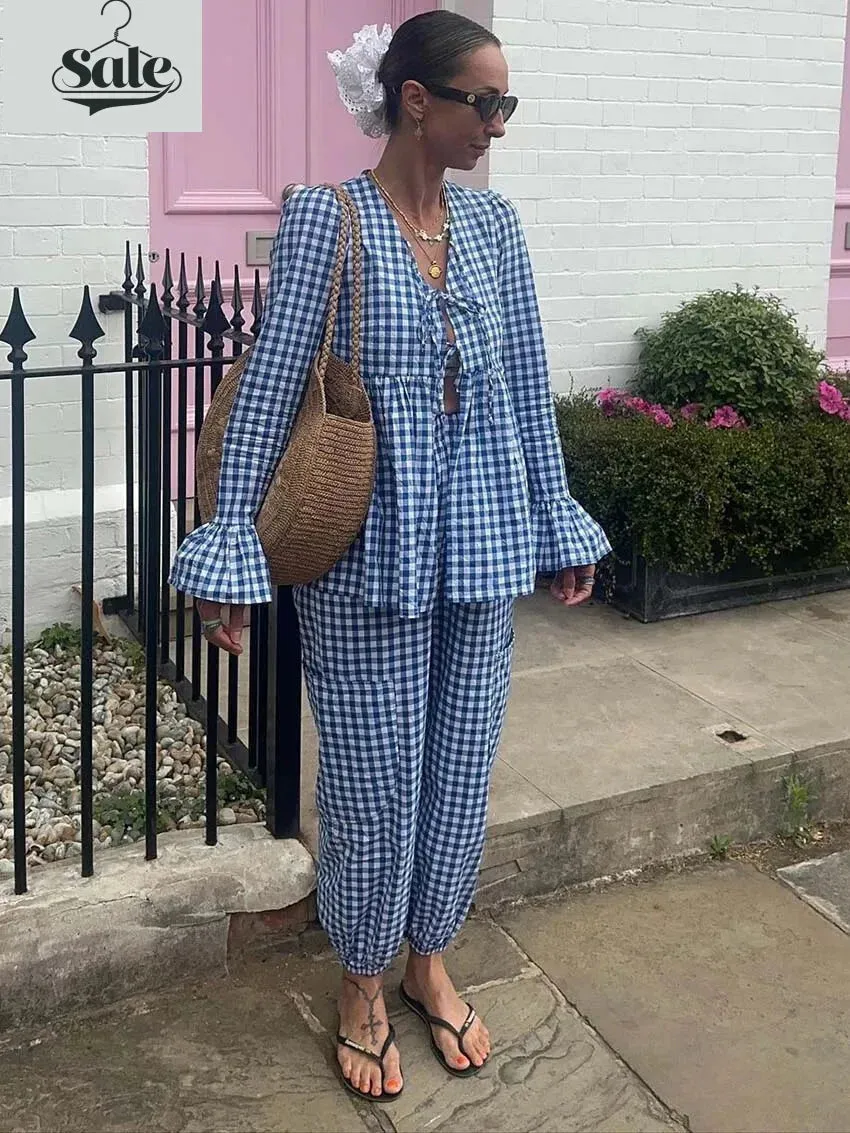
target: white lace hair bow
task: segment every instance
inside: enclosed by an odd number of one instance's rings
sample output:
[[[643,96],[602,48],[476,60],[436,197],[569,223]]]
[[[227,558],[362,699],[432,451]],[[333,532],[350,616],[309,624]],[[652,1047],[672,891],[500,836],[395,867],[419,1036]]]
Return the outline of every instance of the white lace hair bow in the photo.
[[[386,96],[383,84],[378,80],[377,72],[390,43],[393,33],[390,25],[386,23],[380,32],[375,24],[365,26],[354,35],[354,42],[347,50],[330,52],[327,56],[335,74],[340,97],[347,110],[353,115],[361,131],[369,137],[378,138],[390,132],[386,112]]]

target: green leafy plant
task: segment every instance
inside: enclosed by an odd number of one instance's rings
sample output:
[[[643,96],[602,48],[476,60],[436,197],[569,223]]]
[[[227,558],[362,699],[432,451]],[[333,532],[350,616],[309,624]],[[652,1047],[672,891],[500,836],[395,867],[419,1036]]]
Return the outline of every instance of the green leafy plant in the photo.
[[[732,405],[751,425],[784,418],[796,413],[813,394],[824,355],[811,345],[797,326],[794,315],[778,297],[738,286],[733,290],[712,290],[682,304],[678,310],[666,314],[657,328],[642,328],[636,333],[641,343],[638,372],[632,387],[641,396],[670,408],[698,402],[710,410]]]
[[[721,835],[715,834],[712,838],[709,844],[709,855],[714,860],[725,860],[732,843],[731,837],[727,835]]]
[[[850,423],[822,414],[768,423],[753,429],[706,428],[704,424],[679,420],[666,429],[644,415],[605,417],[590,391],[556,399],[556,409],[571,491],[606,530],[619,557],[630,560],[633,551],[675,573],[719,573],[744,563],[756,566],[763,574],[830,567],[850,562]]]
[[[73,654],[79,653],[81,648],[81,634],[80,629],[67,623],[61,622],[48,627],[43,631],[34,644],[51,653],[58,645],[63,651]]]
[[[814,830],[810,809],[814,801],[808,783],[795,771],[782,779],[783,790],[784,810],[780,833],[782,837],[790,839],[798,846],[806,845],[813,840]]]
[[[145,828],[145,791],[139,788],[123,794],[101,795],[95,798],[93,805],[93,817],[102,826],[109,826],[118,840],[128,834],[134,841],[144,836]],[[176,828],[178,819],[186,814],[195,821],[204,813],[204,801],[198,798],[182,799],[177,796],[159,797],[157,804],[157,832],[162,833]]]
[[[95,798],[93,806],[94,819],[102,826],[109,826],[117,836],[117,840],[128,834],[134,841],[144,836],[145,829],[145,791],[137,788],[122,794],[101,794]],[[203,797],[159,796],[157,802],[157,829],[159,833],[175,829],[180,818],[186,816],[194,821],[202,817],[205,812],[205,801]],[[218,777],[217,796],[218,809],[238,803],[263,799],[263,792],[253,784],[247,776],[235,771],[221,770]]]
[[[115,640],[115,648],[122,653],[130,665],[135,669],[140,670],[144,668],[145,660],[144,648],[139,642],[132,638],[119,638]]]
[[[242,802],[250,801],[263,797],[263,792],[250,781],[245,775],[234,772],[220,771],[218,776],[217,793],[219,808]]]

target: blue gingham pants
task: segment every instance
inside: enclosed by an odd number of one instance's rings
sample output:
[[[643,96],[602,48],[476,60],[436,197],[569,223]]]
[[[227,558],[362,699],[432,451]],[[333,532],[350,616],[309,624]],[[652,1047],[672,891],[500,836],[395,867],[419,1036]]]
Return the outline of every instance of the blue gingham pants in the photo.
[[[498,747],[508,694],[513,642],[513,598],[465,605],[446,601],[439,586],[433,610],[418,618],[402,618],[392,610],[371,608],[319,585],[295,587],[309,699],[319,734],[318,812],[319,818],[318,910],[320,919],[346,970],[362,975],[377,975],[391,964],[405,939],[420,954],[443,952],[460,928],[471,905],[484,843],[490,775]],[[438,415],[436,456],[447,484],[458,420]]]

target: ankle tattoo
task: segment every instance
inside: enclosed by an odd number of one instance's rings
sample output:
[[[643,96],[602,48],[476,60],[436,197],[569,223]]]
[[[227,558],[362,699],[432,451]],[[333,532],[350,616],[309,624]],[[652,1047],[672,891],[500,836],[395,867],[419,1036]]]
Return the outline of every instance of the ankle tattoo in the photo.
[[[368,1012],[367,1021],[360,1025],[360,1031],[364,1035],[368,1032],[371,1043],[377,1044],[382,1021],[376,1016],[376,1007],[382,996],[383,989],[379,986],[372,995],[352,977],[345,975],[343,980],[356,989],[358,996],[365,1000],[368,1005]]]

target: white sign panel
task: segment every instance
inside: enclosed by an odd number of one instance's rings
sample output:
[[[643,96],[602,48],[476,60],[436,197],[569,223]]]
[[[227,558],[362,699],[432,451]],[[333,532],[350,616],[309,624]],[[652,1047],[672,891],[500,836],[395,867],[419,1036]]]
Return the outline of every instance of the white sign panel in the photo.
[[[0,29],[3,41],[0,59],[0,88],[4,133],[81,134],[112,137],[155,132],[199,132],[202,128],[202,0],[47,0],[3,0]]]

